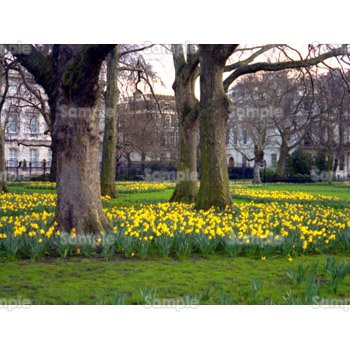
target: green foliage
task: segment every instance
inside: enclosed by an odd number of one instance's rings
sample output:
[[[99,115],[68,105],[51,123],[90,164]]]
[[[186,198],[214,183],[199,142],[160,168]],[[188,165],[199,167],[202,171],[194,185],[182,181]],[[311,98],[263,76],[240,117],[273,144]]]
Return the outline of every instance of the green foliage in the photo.
[[[338,292],[339,289],[341,284],[345,278],[348,273],[350,273],[350,263],[336,263],[335,258],[334,256],[329,256],[327,259],[325,268],[326,272],[329,276],[329,281],[328,285],[331,292],[334,293]]]
[[[311,155],[299,149],[295,150],[288,159],[286,167],[286,172],[288,176],[303,175],[310,175],[311,170],[313,165],[313,160]]]
[[[260,292],[262,287],[262,283],[261,281],[257,279],[253,279],[251,283],[251,295],[253,299],[255,304],[258,304],[259,299],[260,295]]]
[[[115,238],[116,242],[117,249],[118,251],[123,253],[125,257],[132,257],[135,253],[137,240],[135,237],[127,235],[119,231]]]
[[[145,305],[149,305],[156,304],[157,294],[157,289],[145,287],[140,289],[141,301],[141,303]]]
[[[215,250],[218,246],[220,241],[220,237],[212,237],[204,234],[200,234],[195,237],[196,246],[197,248],[200,252],[203,257],[207,257],[212,254],[213,254]]]
[[[107,261],[111,259],[115,253],[116,252],[115,237],[115,236],[111,234],[106,234],[108,235],[103,235],[101,238],[101,254],[103,258]]]
[[[13,261],[17,259],[19,257],[19,253],[21,245],[21,241],[22,241],[21,237],[15,237],[11,234],[7,239],[2,242],[3,250],[4,250],[4,254],[8,259]]]
[[[174,243],[174,238],[169,236],[165,234],[155,238],[155,243],[159,253],[162,257],[169,257]]]
[[[306,305],[307,304],[314,304],[315,302],[315,298],[317,297],[320,286],[320,279],[317,277],[313,276],[309,276],[306,281],[305,298]]]
[[[174,242],[176,256],[180,259],[187,258],[189,257],[193,249],[195,241],[192,235],[187,235],[183,233],[177,232],[175,238],[175,244]]]
[[[96,244],[94,235],[90,234],[85,234],[82,240],[81,246],[81,250],[82,254],[86,257],[90,257],[94,255],[95,247],[96,249]]]
[[[37,260],[43,257],[49,249],[51,244],[51,239],[50,239],[45,236],[41,237],[29,237],[26,239],[29,250],[29,255],[32,260]]]
[[[151,241],[143,239],[141,236],[137,241],[136,244],[135,248],[137,256],[141,258],[141,259],[145,259],[151,245]]]
[[[299,284],[300,284],[305,281],[306,274],[306,270],[304,265],[298,265],[296,280],[296,283]]]
[[[233,239],[228,236],[224,238],[224,249],[227,254],[231,257],[233,257],[237,256],[241,254],[243,250],[243,246],[240,241],[236,238]]]
[[[73,253],[77,246],[76,243],[72,237],[68,233],[62,232],[58,238],[56,238],[56,242],[55,240],[57,250],[59,254],[62,258],[65,258]]]
[[[321,150],[319,151],[318,151],[314,159],[314,163],[318,170],[321,171],[330,171],[332,170],[333,162],[333,158],[332,156],[328,154],[327,150]]]
[[[116,292],[112,295],[102,296],[101,295],[97,296],[96,300],[96,304],[99,305],[126,305],[127,303],[127,295],[123,293]]]

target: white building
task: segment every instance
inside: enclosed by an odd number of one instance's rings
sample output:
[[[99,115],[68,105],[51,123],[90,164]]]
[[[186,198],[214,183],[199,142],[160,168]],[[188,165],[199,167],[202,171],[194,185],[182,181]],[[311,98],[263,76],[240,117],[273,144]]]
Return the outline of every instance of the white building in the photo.
[[[31,93],[27,90],[22,81],[18,72],[11,71],[9,79],[9,88],[1,116],[1,125],[5,133],[5,155],[8,174],[16,174],[20,177],[27,175],[33,176],[42,174],[45,166],[48,172],[51,162],[50,137],[47,132],[48,128],[43,116],[39,111],[38,102]],[[29,83],[33,84],[36,90],[44,95],[40,88],[31,81],[31,77],[27,77]]]

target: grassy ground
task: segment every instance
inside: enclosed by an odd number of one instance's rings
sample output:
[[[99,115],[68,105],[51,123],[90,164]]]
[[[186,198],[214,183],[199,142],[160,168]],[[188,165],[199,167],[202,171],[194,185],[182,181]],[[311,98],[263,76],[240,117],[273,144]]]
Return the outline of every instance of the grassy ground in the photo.
[[[260,260],[245,257],[231,258],[216,256],[206,259],[195,257],[183,260],[155,258],[151,260],[127,259],[117,258],[108,262],[95,258],[48,259],[38,262],[33,262],[24,260],[12,262],[0,258],[0,298],[27,298],[34,304],[109,304],[118,303],[145,304],[151,295],[157,299],[168,298],[198,302],[202,304],[256,304],[272,303],[276,304],[311,303],[316,295],[329,298],[350,298],[350,275],[346,276],[342,283],[335,290],[330,277],[324,270],[327,257],[322,255],[314,256],[295,257],[291,263],[285,257],[271,258]],[[288,184],[261,185],[260,189],[275,190],[300,191],[316,194],[336,196],[350,202],[350,186],[338,184],[331,185],[325,184],[292,185]],[[153,203],[167,201],[171,196],[172,188],[160,191],[122,194],[107,205],[125,206],[141,203]],[[55,190],[30,189],[19,186],[10,186],[11,191],[20,193],[47,192]],[[337,261],[350,263],[350,256],[336,256]]]
[[[330,293],[330,285],[326,275],[322,274],[326,259],[324,256],[297,257],[291,263],[284,258],[267,259],[265,261],[242,257],[232,259],[218,256],[209,259],[195,258],[181,261],[169,259],[147,260],[146,261],[117,259],[107,262],[98,259],[72,258],[67,260],[55,259],[38,262],[22,261],[12,262],[0,261],[0,298],[17,298],[28,299],[34,304],[115,304],[115,293],[126,297],[126,304],[144,304],[142,294],[156,292],[156,298],[172,298],[182,300],[187,297],[195,303],[197,299],[202,304],[265,304],[306,303],[311,301],[314,296],[312,291],[314,279],[319,276],[321,285],[318,293],[319,297],[341,298],[350,296],[350,276],[347,276],[336,293]],[[306,268],[307,273],[303,280],[297,283],[298,265]],[[350,261],[350,257],[337,257],[339,262]]]

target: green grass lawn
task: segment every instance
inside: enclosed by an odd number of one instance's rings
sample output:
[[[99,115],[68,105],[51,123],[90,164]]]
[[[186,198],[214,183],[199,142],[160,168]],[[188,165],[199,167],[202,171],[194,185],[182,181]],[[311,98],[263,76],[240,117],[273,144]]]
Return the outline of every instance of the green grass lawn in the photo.
[[[263,260],[247,257],[230,258],[216,255],[206,259],[196,256],[184,260],[172,259],[151,258],[144,260],[116,257],[109,261],[105,261],[99,258],[47,258],[35,263],[29,260],[11,261],[0,258],[0,298],[27,298],[34,304],[112,304],[117,303],[140,304],[146,303],[145,297],[153,295],[157,300],[167,299],[198,301],[202,304],[277,304],[312,303],[316,295],[327,298],[350,298],[350,274],[335,288],[331,277],[325,271],[325,267],[327,256],[321,255],[295,257],[291,263],[284,257],[274,257]],[[316,194],[336,196],[346,201],[350,201],[350,186],[339,184],[296,184],[269,184],[257,187],[262,189],[271,190],[301,191]],[[173,189],[139,193],[121,193],[119,197],[105,205],[124,206],[168,201]],[[17,185],[10,186],[10,190],[17,193],[54,192],[54,189],[50,190],[31,189]],[[350,263],[350,257],[345,255],[336,256],[337,263]]]
[[[305,303],[314,296],[311,291],[315,278],[319,277],[320,285],[318,293],[320,297],[339,298],[350,297],[350,276],[347,276],[336,293],[331,293],[327,276],[322,273],[326,260],[324,256],[297,257],[291,263],[285,258],[268,259],[264,261],[245,257],[229,258],[216,256],[208,259],[193,258],[180,261],[173,259],[134,260],[118,258],[107,262],[100,259],[85,258],[53,259],[38,262],[22,261],[11,262],[0,260],[0,298],[17,298],[28,299],[34,304],[115,304],[115,294],[126,296],[127,304],[145,304],[142,295],[146,289],[156,294],[156,299],[170,298],[181,300],[187,297],[202,304],[276,304]],[[297,284],[298,266],[304,266],[307,272],[304,279]],[[349,257],[337,256],[339,262],[350,261]]]

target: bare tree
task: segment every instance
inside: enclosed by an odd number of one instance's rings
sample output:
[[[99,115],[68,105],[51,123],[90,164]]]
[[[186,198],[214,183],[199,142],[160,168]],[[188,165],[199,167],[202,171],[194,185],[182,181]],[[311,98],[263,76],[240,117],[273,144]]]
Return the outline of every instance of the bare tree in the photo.
[[[223,74],[227,59],[230,57],[238,45],[199,45],[199,57],[201,70],[200,77],[200,174],[201,181],[196,205],[197,209],[207,209],[213,206],[222,209],[231,204],[228,175],[226,163],[226,125],[228,118],[230,103],[225,93],[223,83]]]
[[[350,105],[350,94],[346,82],[350,76],[349,71],[337,69],[332,69],[326,74],[320,75],[315,82],[316,87],[315,102],[317,106],[318,112],[317,116],[311,121],[310,126],[304,140],[304,147],[320,159],[322,156],[328,165],[328,173],[329,180],[333,176],[334,179],[338,167],[343,170],[345,165],[345,158],[347,153],[350,149],[349,137],[350,117],[349,113]]]
[[[45,55],[33,46],[30,46],[30,52],[23,52],[23,45],[10,45],[9,50],[27,70],[31,72],[38,84],[42,86],[48,96],[51,113],[51,119],[53,123],[52,141],[57,147],[57,191],[58,195],[55,218],[58,224],[58,229],[70,232],[74,227],[79,233],[86,232],[101,232],[111,227],[102,209],[100,193],[99,158],[99,129],[98,116],[96,112],[96,103],[99,91],[98,86],[98,79],[101,65],[106,55],[114,49],[114,45],[53,45],[52,54]]]
[[[8,90],[8,68],[5,68],[4,49],[2,45],[0,45],[0,191],[7,193],[8,189],[6,175],[6,170],[5,147],[5,138],[2,119],[1,117],[3,108]]]
[[[272,100],[268,98],[268,87],[263,77],[256,75],[244,76],[229,93],[231,99],[235,101],[234,108],[229,120],[229,141],[235,149],[245,157],[249,161],[254,161],[254,177],[253,182],[257,184],[261,183],[260,170],[264,163],[264,157],[265,147],[274,141],[274,137],[272,133],[272,122],[273,114],[276,110]],[[247,146],[253,146],[253,157],[247,150]]]
[[[105,122],[103,142],[102,155],[101,182],[101,195],[108,195],[112,198],[116,198],[117,194],[115,185],[116,171],[116,157],[117,135],[117,105],[119,93],[118,86],[118,57],[119,45],[116,45],[114,49],[110,52],[106,58],[106,62],[107,70],[106,74],[107,78],[107,88],[105,96]]]
[[[183,45],[177,44],[171,46],[175,71],[175,80],[173,86],[179,120],[179,148],[178,179],[171,201],[182,202],[193,202],[196,198],[198,190],[197,185],[197,152],[199,124],[198,114],[199,104],[195,94],[195,82],[199,74],[199,58],[195,45],[187,45],[185,55]]]
[[[226,164],[225,133],[229,110],[229,104],[225,92],[237,78],[245,74],[251,74],[260,71],[276,71],[288,69],[298,69],[315,65],[331,57],[347,55],[347,45],[330,49],[317,55],[316,50],[310,50],[305,58],[297,51],[297,58],[290,56],[287,51],[288,46],[280,45],[267,45],[255,48],[252,54],[246,59],[237,61],[227,65],[225,61],[238,49],[238,45],[199,45],[199,52],[201,71],[200,85],[201,89],[200,112],[200,140],[201,162],[201,182],[196,207],[200,209],[207,209],[213,206],[219,208],[231,205]],[[254,62],[259,55],[263,54],[275,47],[283,53],[281,61],[275,62]],[[224,71],[229,72],[227,76],[223,81]]]
[[[262,149],[268,142],[273,140],[280,147],[280,156],[277,165],[277,172],[280,177],[284,177],[285,173],[287,158],[290,152],[301,144],[311,119],[315,117],[313,80],[310,75],[301,73],[297,74],[283,70],[282,72],[270,73],[263,72],[259,74],[244,77],[236,86],[234,90],[241,90],[241,99],[239,100],[235,97],[235,105],[248,113],[243,117],[241,122],[244,126],[250,137],[254,142],[255,149]],[[256,169],[255,173],[258,174]]]
[[[163,96],[157,96],[159,107],[155,105],[155,102],[152,94],[141,95],[137,91],[132,97],[126,98],[119,104],[118,109],[119,123],[118,131],[120,135],[118,144],[119,148],[119,153],[128,160],[128,167],[131,167],[131,158],[137,154],[141,159],[141,171],[145,170],[146,159],[157,161],[158,160],[164,161],[167,153],[174,153],[174,149],[177,150],[176,139],[177,128],[176,123],[176,115],[173,111],[173,100]],[[164,112],[159,113],[159,108]]]

